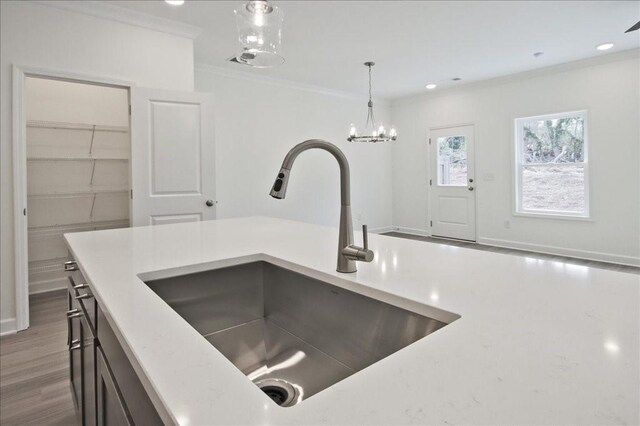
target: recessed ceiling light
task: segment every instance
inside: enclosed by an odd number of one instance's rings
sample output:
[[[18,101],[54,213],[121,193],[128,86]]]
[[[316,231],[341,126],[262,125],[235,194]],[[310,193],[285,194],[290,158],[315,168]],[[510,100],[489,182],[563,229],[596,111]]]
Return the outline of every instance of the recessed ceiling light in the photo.
[[[427,84],[425,87],[430,90],[436,88],[437,86],[436,84],[430,83],[431,84]]]
[[[166,3],[172,5],[172,6],[176,6],[183,5],[184,4],[184,0],[165,0]]]
[[[604,43],[597,46],[596,45],[596,49],[602,51],[610,49],[615,46],[614,45],[613,43],[607,42],[609,43]]]
[[[459,77],[456,77],[452,78],[452,81],[461,81],[461,78]]]

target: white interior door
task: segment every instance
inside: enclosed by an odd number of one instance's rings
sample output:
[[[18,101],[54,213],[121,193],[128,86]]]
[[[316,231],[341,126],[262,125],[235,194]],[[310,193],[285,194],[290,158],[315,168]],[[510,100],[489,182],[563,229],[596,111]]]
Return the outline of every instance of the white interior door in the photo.
[[[437,236],[475,241],[476,236],[476,205],[474,167],[474,129],[472,125],[437,129],[430,132],[429,146],[430,152],[430,200],[431,234]]]
[[[141,226],[215,219],[215,157],[213,118],[213,104],[210,93],[181,92],[142,88],[131,88],[132,184],[132,226]]]

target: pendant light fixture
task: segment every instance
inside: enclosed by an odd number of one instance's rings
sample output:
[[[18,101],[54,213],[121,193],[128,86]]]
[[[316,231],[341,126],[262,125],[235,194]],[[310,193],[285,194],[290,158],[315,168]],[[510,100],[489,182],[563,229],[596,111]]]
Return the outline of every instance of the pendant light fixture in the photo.
[[[375,121],[372,98],[372,92],[371,75],[372,67],[376,64],[370,61],[363,64],[368,67],[369,79],[369,94],[367,120],[366,121],[365,127],[362,132],[358,131],[354,124],[351,124],[348,138],[346,139],[350,142],[380,142],[395,141],[397,138],[397,131],[393,126],[387,130],[382,123],[378,123]]]
[[[284,58],[281,54],[281,38],[283,15],[279,8],[272,5],[266,0],[251,0],[246,3],[240,5],[234,10],[238,32],[239,50],[235,56],[236,62],[258,68],[269,68],[284,64]]]

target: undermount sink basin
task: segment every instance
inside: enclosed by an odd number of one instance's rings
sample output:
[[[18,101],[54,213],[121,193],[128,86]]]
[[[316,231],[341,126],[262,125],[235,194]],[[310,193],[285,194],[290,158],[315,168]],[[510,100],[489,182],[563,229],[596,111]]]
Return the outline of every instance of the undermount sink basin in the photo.
[[[292,406],[302,401],[443,327],[448,324],[439,321],[265,262],[255,262],[186,275],[146,281],[146,284],[276,403],[281,406]]]

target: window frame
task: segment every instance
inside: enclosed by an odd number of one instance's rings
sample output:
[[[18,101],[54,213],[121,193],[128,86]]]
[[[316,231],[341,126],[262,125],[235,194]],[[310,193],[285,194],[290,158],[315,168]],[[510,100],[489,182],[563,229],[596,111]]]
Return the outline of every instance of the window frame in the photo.
[[[589,123],[587,110],[579,110],[575,111],[548,114],[514,118],[514,136],[515,134],[514,147],[514,186],[514,216],[520,216],[540,218],[546,218],[580,220],[591,221],[590,204],[590,184],[589,161],[589,142],[588,131]],[[528,210],[523,208],[522,203],[522,190],[523,170],[526,165],[557,167],[575,165],[583,165],[584,175],[584,203],[585,207],[583,212],[572,212],[557,210]],[[582,117],[584,124],[584,158],[582,162],[572,163],[559,163],[525,164],[523,160],[523,149],[522,145],[523,129],[523,123],[528,121],[537,120],[560,119],[569,117]]]

